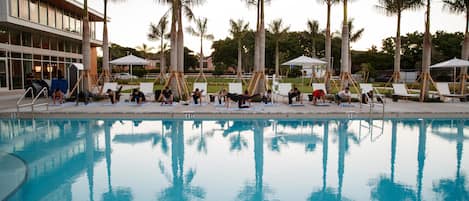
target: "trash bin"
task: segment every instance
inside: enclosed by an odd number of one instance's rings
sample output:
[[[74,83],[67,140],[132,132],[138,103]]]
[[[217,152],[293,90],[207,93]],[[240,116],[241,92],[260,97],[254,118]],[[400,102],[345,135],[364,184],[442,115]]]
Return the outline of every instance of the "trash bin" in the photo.
[[[209,95],[210,101],[211,103],[215,102],[215,96],[213,95]]]
[[[394,102],[398,102],[399,96],[397,95],[392,95],[392,101]]]

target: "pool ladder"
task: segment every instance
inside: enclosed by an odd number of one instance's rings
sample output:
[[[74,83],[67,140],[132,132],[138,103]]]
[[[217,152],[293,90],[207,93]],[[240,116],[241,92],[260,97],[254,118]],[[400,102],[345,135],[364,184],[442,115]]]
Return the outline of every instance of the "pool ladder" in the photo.
[[[373,99],[368,96],[368,93],[364,92],[362,92],[369,101],[368,105],[363,103],[361,93],[359,98],[360,102],[360,110],[364,104],[369,106],[369,112],[370,114],[373,113],[373,109],[375,106],[379,106],[382,107],[382,113],[384,116],[385,108],[385,100],[384,96],[382,96],[374,87],[373,90],[373,94],[375,94],[374,97],[378,97],[381,98],[382,102],[382,103],[375,102]]]
[[[42,96],[46,98],[47,100],[48,96],[48,89],[45,87],[40,90],[35,97],[32,86],[31,88],[30,86],[23,94],[19,99],[16,104],[17,110],[17,112],[20,112],[20,108],[27,107],[31,107],[31,112],[34,112],[35,107],[42,106],[46,106],[46,110],[50,109],[49,108],[49,104],[48,100],[44,103],[36,103],[39,97],[40,98]],[[32,98],[31,102],[21,104],[21,103],[25,98],[28,93],[31,93],[31,98]]]

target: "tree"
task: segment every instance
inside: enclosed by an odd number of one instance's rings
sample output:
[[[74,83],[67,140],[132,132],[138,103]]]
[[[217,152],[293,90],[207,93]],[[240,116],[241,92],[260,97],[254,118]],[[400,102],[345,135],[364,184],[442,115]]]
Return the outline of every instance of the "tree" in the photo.
[[[273,38],[273,39],[275,42],[275,73],[276,77],[279,77],[279,42],[285,35],[288,31],[290,27],[284,27],[282,19],[278,19],[273,21],[272,22],[269,26],[270,32],[272,32]]]
[[[124,0],[104,0],[104,13],[103,32],[103,61],[102,63],[104,79],[105,82],[108,82],[110,77],[109,58],[109,44],[108,37],[107,18],[107,9],[108,1],[115,2],[122,1],[126,1]]]
[[[237,67],[237,77],[238,81],[242,81],[242,41],[248,30],[249,24],[250,23],[243,21],[245,20],[240,19],[236,21],[230,19],[230,32],[233,38],[233,39],[237,41],[238,49],[238,53],[237,51],[238,56]]]
[[[150,27],[150,32],[147,37],[151,40],[160,40],[160,76],[159,74],[160,81],[166,81],[166,61],[165,54],[166,44],[163,42],[170,37],[167,33],[168,26],[167,28],[168,21],[167,16],[168,15],[163,15],[160,19],[157,25],[151,24]]]
[[[137,46],[136,48],[137,50],[142,52],[143,53],[143,57],[146,59],[147,58],[147,54],[153,50],[155,49],[152,47],[150,47],[144,43],[140,46]]]
[[[349,55],[349,35],[348,18],[348,14],[347,16],[348,10],[348,0],[342,0],[343,4],[343,19],[342,36],[341,57],[341,73],[340,77],[341,81],[341,88],[342,88],[349,85],[349,81],[352,80],[351,75],[349,71],[349,60],[347,59]]]
[[[461,58],[467,60],[469,59],[469,1],[467,0],[443,0],[443,1],[448,9],[456,13],[465,13],[466,15],[466,22],[464,42],[462,48],[462,54]],[[467,74],[467,67],[465,67],[461,69],[460,84],[461,93],[464,94],[465,92],[465,82],[468,77]]]
[[[362,28],[354,32],[354,27],[353,23],[354,19],[350,19],[348,23],[349,31],[349,41],[351,42],[355,42],[359,40],[362,36],[364,31],[364,28]],[[349,43],[348,48],[349,48],[348,63],[349,67],[348,68],[348,72],[352,73],[352,58],[351,47]]]
[[[83,60],[84,70],[82,75],[83,77],[83,86],[82,90],[86,95],[90,90],[90,83],[89,72],[91,65],[91,58],[90,53],[91,55],[90,38],[90,31],[89,22],[88,7],[87,0],[84,0],[83,13],[83,25],[82,38],[83,36],[82,43],[82,48]],[[78,98],[77,96],[77,100],[78,102]]]
[[[420,101],[423,101],[427,96],[428,98],[429,84],[430,79],[431,81],[430,71],[429,66],[430,68],[431,60],[431,51],[432,45],[431,41],[430,24],[430,16],[431,0],[427,0],[426,7],[425,31],[424,35],[423,44],[422,66],[422,71],[420,77],[421,84],[420,97]]]
[[[187,32],[197,37],[200,37],[200,52],[199,65],[200,71],[199,75],[196,79],[196,82],[200,76],[201,77],[207,82],[207,78],[206,80],[204,73],[203,75],[203,62],[204,58],[203,49],[203,39],[209,40],[213,40],[214,38],[213,34],[208,34],[207,31],[207,18],[199,18],[194,20],[196,24],[195,29],[191,27],[187,27]]]
[[[380,10],[384,11],[386,15],[390,16],[397,15],[397,27],[395,43],[394,64],[394,71],[393,75],[391,79],[396,83],[400,80],[400,73],[401,51],[401,35],[400,31],[401,23],[401,15],[404,10],[410,9],[414,9],[420,6],[422,2],[418,0],[379,0],[379,5],[375,6]]]
[[[330,26],[331,22],[330,23],[331,13],[331,8],[333,4],[338,3],[341,1],[339,0],[320,0],[318,1],[326,3],[327,7],[327,21],[325,33],[325,58],[327,61],[326,72],[324,82],[325,80],[326,88],[328,89],[330,88],[330,84],[329,82],[333,72],[332,71],[332,63],[331,58],[332,48],[331,50],[332,44],[332,39]]]
[[[308,20],[307,23],[307,29],[309,34],[311,38],[312,44],[312,48],[311,55],[312,57],[316,57],[317,55],[316,45],[316,41],[319,35],[320,35],[319,30],[319,22],[316,20]]]

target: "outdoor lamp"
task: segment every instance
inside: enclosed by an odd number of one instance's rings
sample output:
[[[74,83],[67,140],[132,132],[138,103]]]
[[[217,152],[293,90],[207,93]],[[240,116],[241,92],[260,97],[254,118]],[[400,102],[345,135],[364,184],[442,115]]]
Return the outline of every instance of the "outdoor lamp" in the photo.
[[[41,66],[36,66],[34,67],[35,71],[36,72],[38,73],[41,72]]]
[[[52,67],[53,66],[49,65],[47,67],[47,72],[52,72]]]

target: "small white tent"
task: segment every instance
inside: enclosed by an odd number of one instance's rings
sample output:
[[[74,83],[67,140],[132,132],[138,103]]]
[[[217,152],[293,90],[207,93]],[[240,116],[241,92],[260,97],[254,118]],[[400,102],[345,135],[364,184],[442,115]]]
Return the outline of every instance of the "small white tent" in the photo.
[[[321,66],[326,67],[324,66],[328,63],[326,62],[316,58],[313,58],[305,56],[301,56],[299,57],[294,59],[286,62],[281,65],[298,66],[302,66],[302,70],[307,72],[307,75],[313,76],[314,73],[315,75],[319,77],[322,77],[323,71],[322,73],[323,68],[319,68],[316,66]],[[313,71],[315,71],[317,72],[313,73]],[[316,69],[313,67],[317,67]]]
[[[110,64],[114,65],[118,65],[122,66],[125,65],[129,65],[130,67],[130,73],[132,76],[132,69],[133,65],[148,65],[149,62],[146,60],[142,58],[132,55],[127,55],[127,56],[116,59],[109,62]]]

